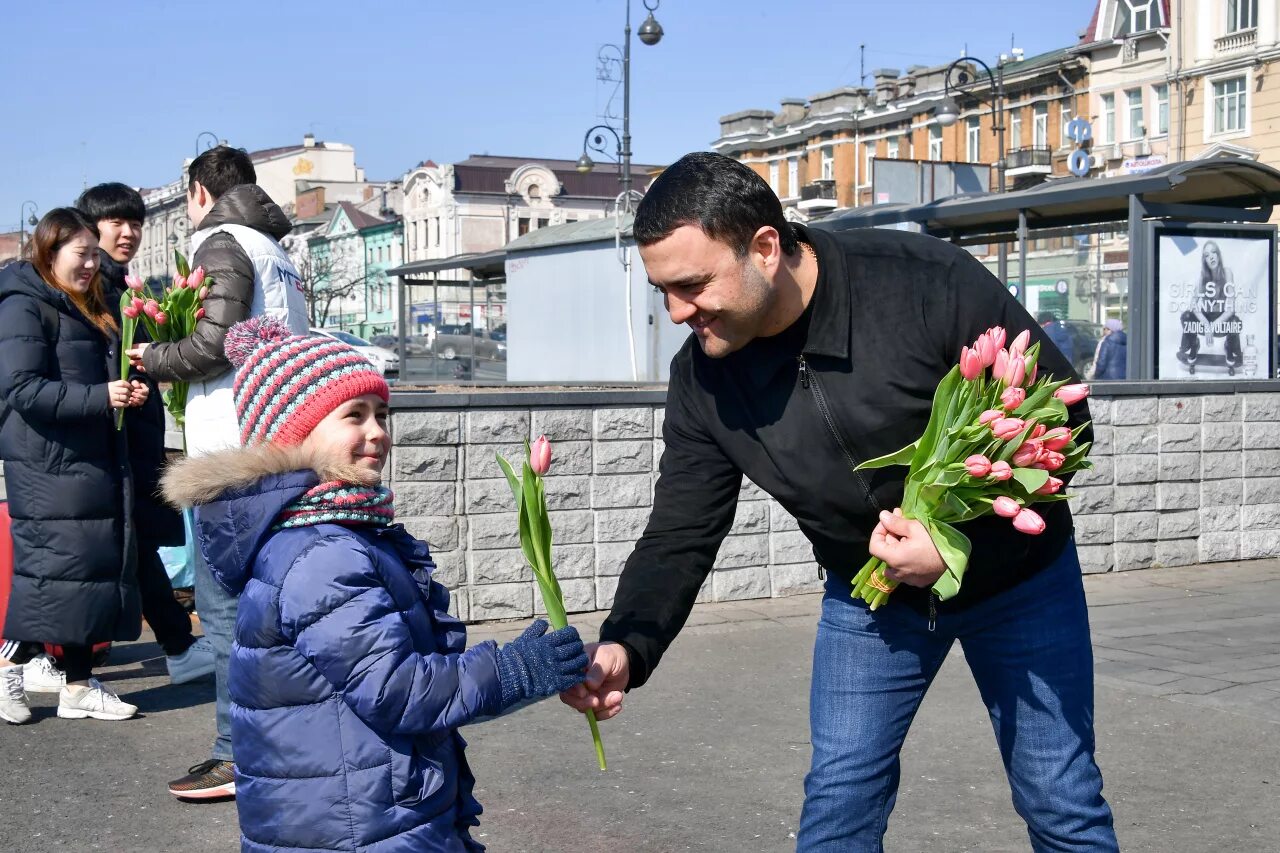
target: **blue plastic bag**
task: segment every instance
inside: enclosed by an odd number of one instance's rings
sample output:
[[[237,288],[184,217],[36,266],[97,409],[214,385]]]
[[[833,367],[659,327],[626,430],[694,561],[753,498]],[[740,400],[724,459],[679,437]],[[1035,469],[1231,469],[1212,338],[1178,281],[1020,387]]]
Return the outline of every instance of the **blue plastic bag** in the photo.
[[[193,517],[191,509],[185,509],[183,513],[185,540],[184,544],[179,546],[162,546],[157,550],[174,589],[189,588],[194,587],[195,549],[195,538],[193,528]]]

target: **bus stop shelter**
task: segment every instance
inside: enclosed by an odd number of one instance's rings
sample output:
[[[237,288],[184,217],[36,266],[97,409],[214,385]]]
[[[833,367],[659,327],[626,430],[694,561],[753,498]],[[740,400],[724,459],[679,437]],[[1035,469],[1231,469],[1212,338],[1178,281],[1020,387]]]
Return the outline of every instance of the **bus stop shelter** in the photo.
[[[1228,157],[1173,163],[1139,174],[1099,178],[1070,178],[1054,180],[1030,189],[1000,194],[987,193],[955,196],[920,205],[881,205],[840,211],[814,223],[814,227],[834,231],[870,227],[911,228],[964,246],[1016,244],[1018,274],[1005,279],[1012,292],[1025,299],[1029,244],[1038,238],[1069,234],[1083,226],[1111,225],[1128,231],[1129,380],[1157,379],[1157,328],[1156,249],[1161,225],[1177,223],[1199,226],[1242,224],[1271,235],[1266,311],[1269,315],[1267,372],[1257,378],[1269,378],[1275,374],[1275,266],[1274,229],[1266,225],[1280,196],[1280,171],[1257,162]]]

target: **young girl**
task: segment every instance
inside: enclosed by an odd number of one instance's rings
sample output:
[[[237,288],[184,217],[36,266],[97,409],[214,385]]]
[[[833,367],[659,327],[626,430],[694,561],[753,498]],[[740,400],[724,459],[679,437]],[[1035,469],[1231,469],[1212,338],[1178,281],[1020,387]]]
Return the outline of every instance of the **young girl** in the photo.
[[[119,379],[119,330],[100,287],[97,226],[74,209],[58,208],[45,215],[36,228],[29,248],[30,260],[9,265],[0,274],[0,457],[5,464],[14,551],[14,576],[4,631],[10,649],[19,641],[61,644],[64,650],[65,684],[44,658],[43,682],[26,687],[59,692],[58,717],[75,719],[123,720],[134,716],[138,708],[122,701],[92,676],[93,643],[139,638],[141,621],[130,513],[132,502],[125,433],[115,430],[112,410],[142,404],[148,396],[145,384]],[[20,724],[31,719],[24,692],[23,668],[0,657],[0,719]]]
[[[478,717],[500,713],[522,699],[554,695],[582,682],[588,661],[577,633],[570,627],[549,634],[542,619],[502,649],[490,641],[465,650],[465,627],[447,613],[448,591],[430,578],[434,568],[427,546],[393,523],[392,493],[378,484],[390,447],[386,429],[388,386],[380,373],[350,346],[330,338],[293,336],[278,320],[260,317],[234,326],[226,336],[226,354],[237,369],[233,391],[244,447],[178,463],[164,477],[165,494],[176,505],[194,505],[205,556],[221,584],[240,599],[230,671],[237,802],[244,850],[483,851],[468,833],[480,812],[457,727]]]

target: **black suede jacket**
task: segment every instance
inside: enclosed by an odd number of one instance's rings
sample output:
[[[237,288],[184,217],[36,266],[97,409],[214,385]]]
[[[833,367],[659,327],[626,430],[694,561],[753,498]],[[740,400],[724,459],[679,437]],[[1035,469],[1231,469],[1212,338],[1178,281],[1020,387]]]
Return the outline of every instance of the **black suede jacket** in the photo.
[[[900,231],[865,229],[834,233],[798,227],[801,239],[815,248],[820,273],[810,304],[798,322],[774,337],[758,339],[724,359],[707,358],[692,336],[672,361],[663,432],[665,446],[649,524],[627,563],[601,638],[626,644],[631,661],[630,687],[642,685],[683,625],[733,521],[743,474],[793,514],[823,569],[849,580],[868,558],[868,542],[881,510],[893,510],[902,498],[906,467],[854,472],[853,465],[899,449],[924,433],[937,383],[958,361],[961,349],[989,327],[1003,324],[1011,338],[1025,328],[1041,346],[1040,369],[1062,379],[1075,373],[1031,317],[984,266],[963,249],[931,237]],[[1016,532],[1006,518],[988,517],[960,526],[974,545],[969,568],[956,598],[936,604],[938,613],[961,609],[1023,581],[1058,557],[1071,535],[1072,521],[1066,501],[1043,505],[1046,531],[1035,537]],[[894,593],[890,606],[929,609],[932,592],[903,585]],[[1072,426],[1089,419],[1083,401],[1069,411]]]

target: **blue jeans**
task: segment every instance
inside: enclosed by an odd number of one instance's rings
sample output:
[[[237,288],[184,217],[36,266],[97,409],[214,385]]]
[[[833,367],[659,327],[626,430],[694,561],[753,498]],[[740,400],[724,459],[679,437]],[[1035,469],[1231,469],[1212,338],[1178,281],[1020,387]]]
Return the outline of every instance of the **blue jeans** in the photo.
[[[213,745],[211,758],[224,761],[233,761],[229,687],[229,661],[237,614],[238,598],[227,592],[214,578],[200,548],[195,548],[196,558],[194,586],[195,604],[205,636],[212,645],[215,656],[216,709],[217,736]]]
[[[1102,795],[1102,777],[1094,760],[1092,652],[1082,578],[1073,542],[1053,564],[1019,585],[956,614],[940,613],[931,632],[926,617],[894,601],[874,612],[850,598],[848,582],[829,578],[814,653],[810,716],[813,753],[797,845],[799,853],[882,851],[887,821],[895,803],[900,774],[899,753],[915,713],[954,641],[959,640],[992,722],[1018,814],[1025,820],[1034,851],[1118,851],[1111,812]]]

